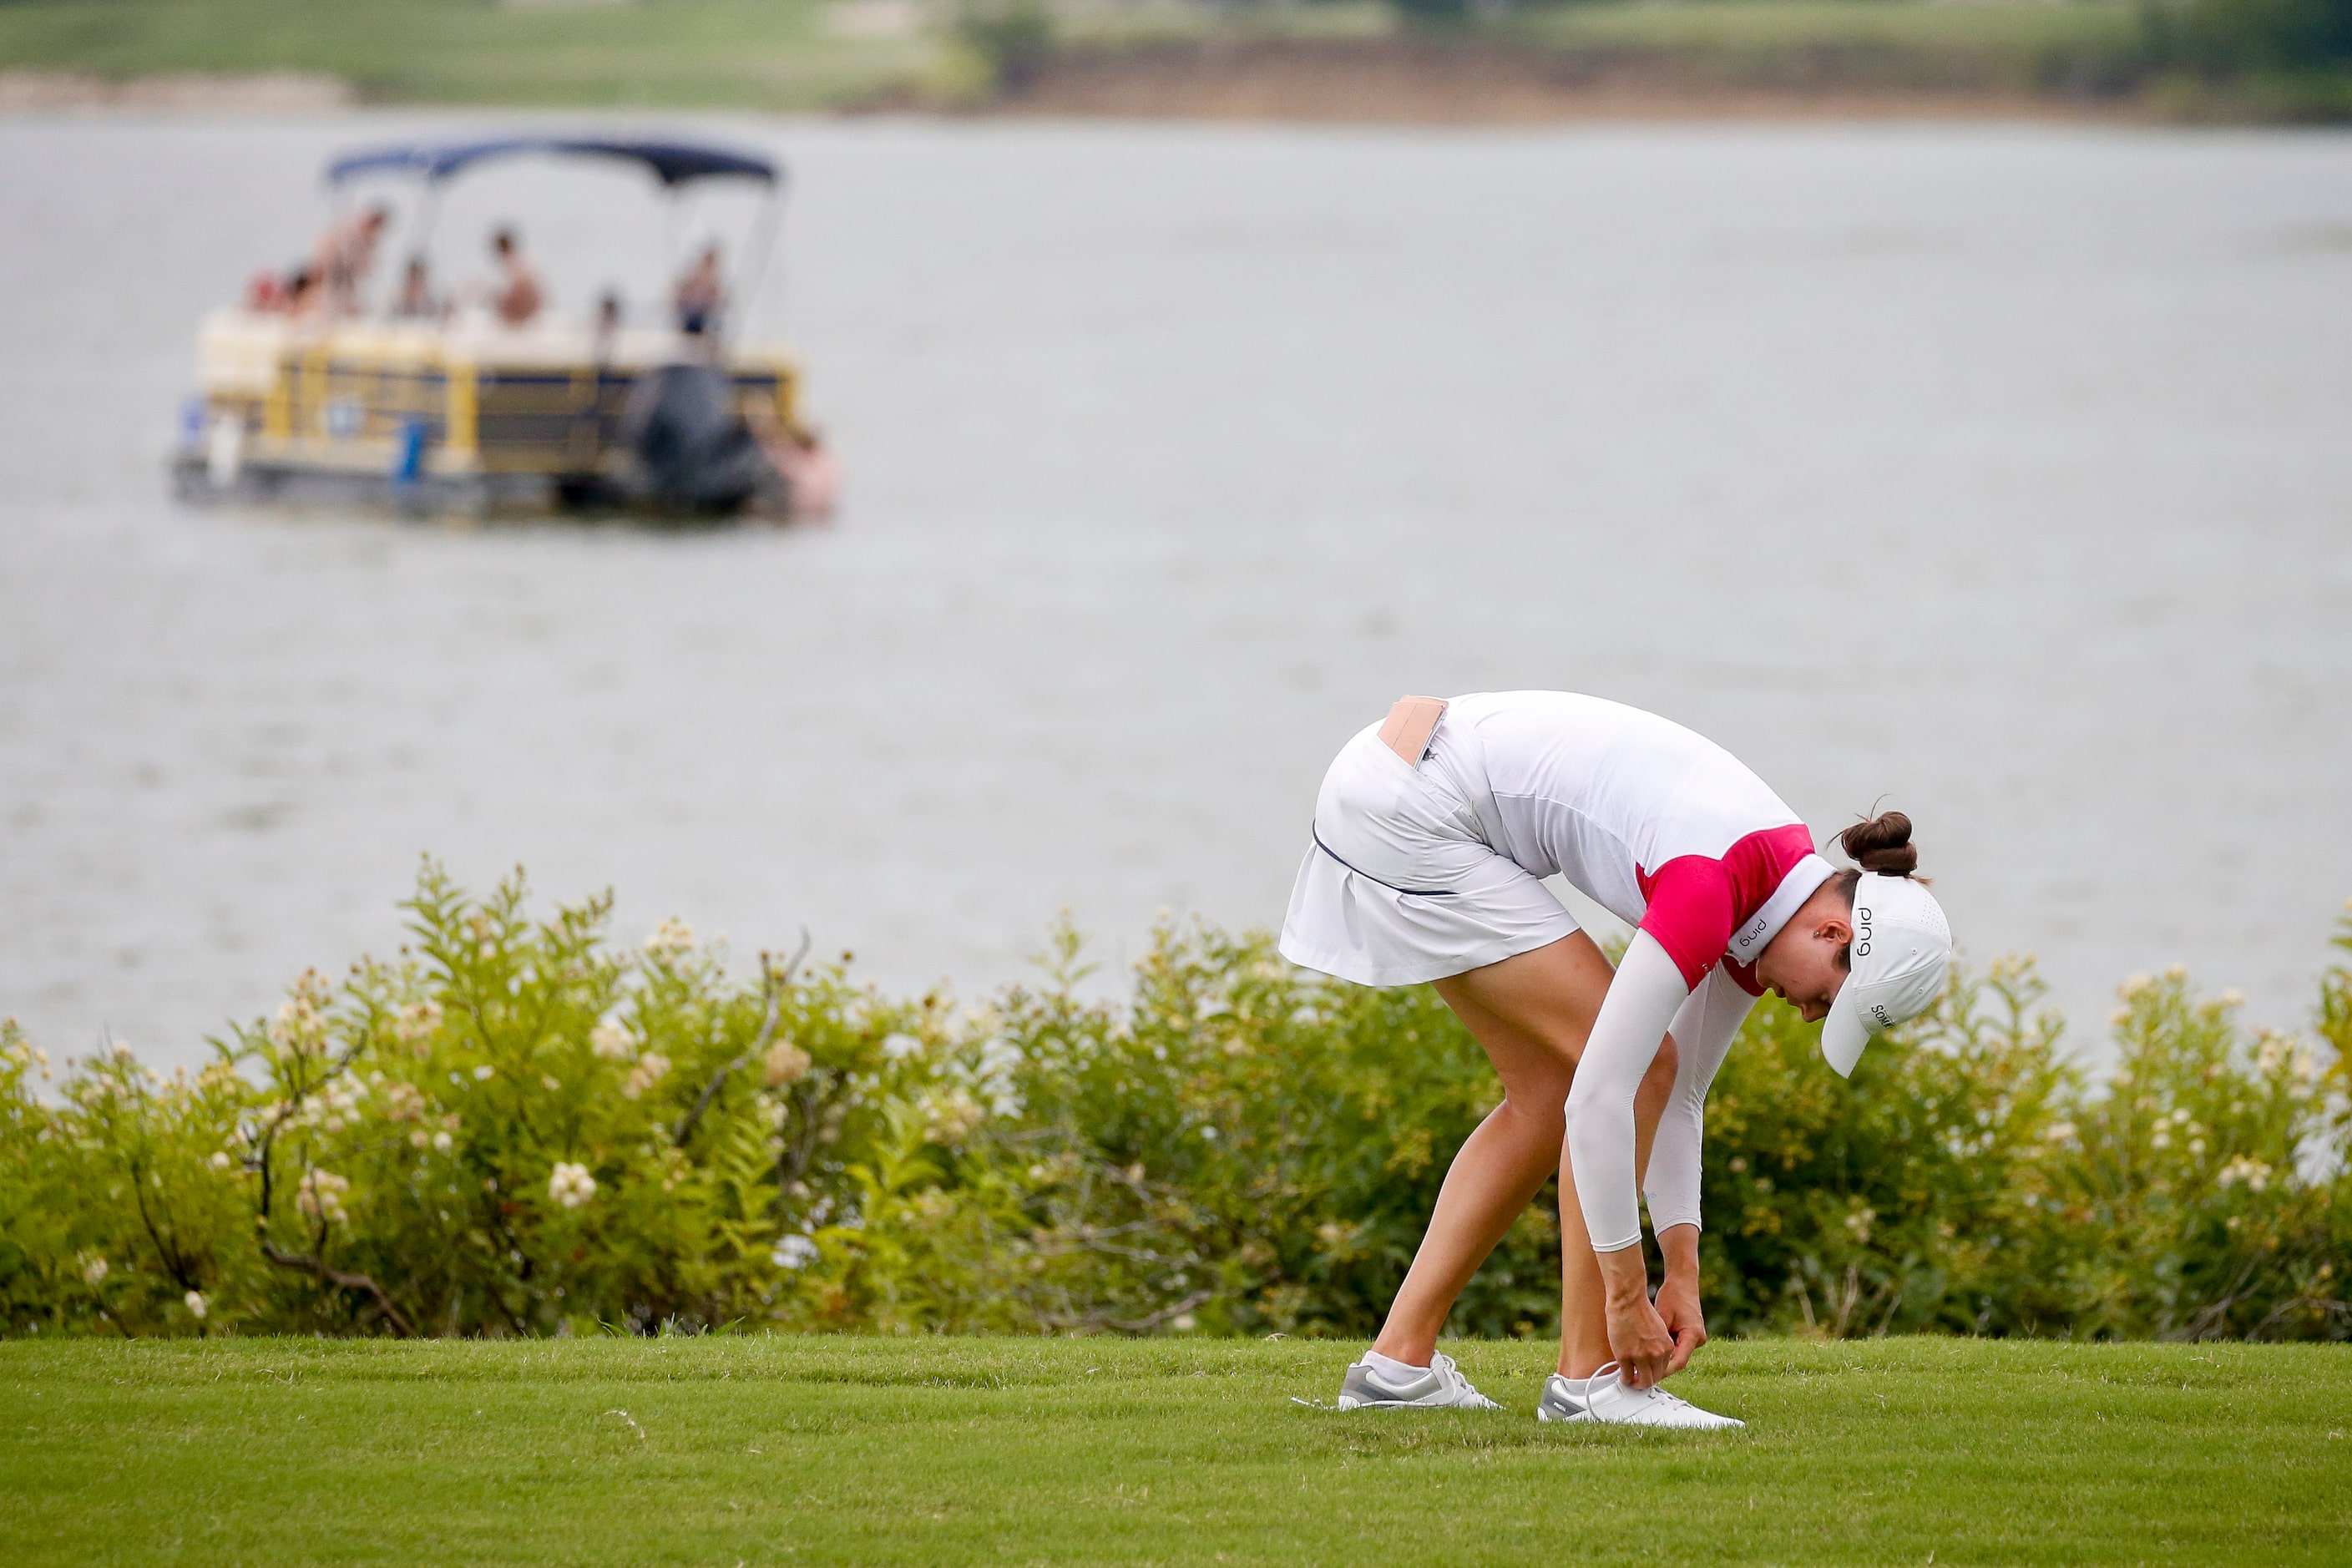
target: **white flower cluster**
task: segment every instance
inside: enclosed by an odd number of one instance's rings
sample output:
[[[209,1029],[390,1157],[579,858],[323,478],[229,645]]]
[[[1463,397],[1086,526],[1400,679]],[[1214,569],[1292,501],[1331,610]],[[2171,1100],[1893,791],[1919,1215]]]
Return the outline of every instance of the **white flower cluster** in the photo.
[[[2259,1194],[2267,1188],[2273,1170],[2268,1163],[2242,1155],[2233,1158],[2218,1172],[2215,1179],[2217,1186],[2225,1189],[2242,1184],[2252,1192]]]
[[[692,927],[683,921],[664,918],[645,939],[644,951],[657,961],[672,961],[690,953],[696,945],[696,937]]]
[[[454,1147],[454,1134],[460,1125],[460,1117],[453,1112],[441,1117],[439,1129],[428,1130],[428,1126],[419,1126],[409,1134],[411,1145],[421,1151],[429,1147],[437,1152],[447,1152]]]
[[[587,1204],[597,1191],[597,1184],[583,1163],[559,1162],[554,1165],[549,1183],[549,1194],[551,1199],[567,1209],[576,1209]]]
[[[296,1126],[313,1126],[331,1133],[342,1131],[346,1125],[357,1126],[361,1119],[361,1105],[368,1091],[363,1084],[333,1084],[323,1090],[305,1096],[291,1121]]]
[[[293,993],[282,1005],[266,1031],[270,1040],[280,1048],[298,1055],[323,1053],[326,1048],[326,1009],[332,996],[325,978],[314,969],[306,971],[293,986]]]
[[[0,1019],[0,1039],[7,1042],[5,1053],[6,1058],[20,1067],[37,1066],[43,1078],[48,1078],[48,1056],[45,1050],[33,1047],[17,1034],[19,1026],[16,1019],[11,1016]]]
[[[927,1094],[920,1103],[925,1123],[924,1139],[940,1145],[958,1145],[985,1120],[986,1111],[969,1091],[960,1087]]]
[[[191,1289],[184,1293],[184,1302],[190,1314],[201,1323],[208,1315],[208,1300],[201,1291]]]
[[[591,1032],[590,1040],[593,1054],[599,1059],[619,1062],[630,1060],[635,1052],[635,1041],[628,1030],[615,1020],[607,1019],[599,1023]]]
[[[2296,1101],[2312,1098],[2321,1068],[2315,1053],[2289,1036],[2263,1030],[2256,1058],[2257,1070],[2265,1078],[2276,1077],[2284,1071],[2289,1075],[2288,1094]]]
[[[2164,1149],[2171,1146],[2175,1130],[2185,1130],[2190,1140],[2189,1146],[2190,1152],[2201,1154],[2206,1147],[2201,1135],[2204,1131],[2201,1125],[2193,1121],[2190,1112],[2185,1108],[2176,1108],[2167,1116],[2158,1116],[2151,1140],[2152,1148]]]
[[[404,1005],[394,1017],[392,1027],[395,1040],[421,1055],[428,1049],[430,1037],[442,1022],[444,1013],[437,1003],[430,999]]]
[[[306,1173],[299,1184],[296,1201],[297,1211],[311,1220],[349,1226],[350,1219],[342,1202],[342,1195],[351,1187],[348,1178],[327,1171],[314,1169]]]
[[[85,1253],[81,1258],[81,1276],[85,1283],[92,1287],[101,1284],[110,1272],[110,1266],[108,1259],[100,1255]]]
[[[659,1053],[648,1051],[645,1054],[632,1068],[622,1087],[623,1095],[633,1101],[652,1088],[669,1071],[672,1065],[668,1058]]]
[[[974,1074],[976,1090],[989,1101],[992,1113],[1001,1117],[1016,1114],[1022,1106],[1015,1087],[1015,1075],[1023,1061],[1019,1048],[1003,1038],[990,1038],[980,1048]]]
[[[771,1089],[796,1084],[805,1078],[814,1064],[810,1054],[789,1039],[778,1039],[769,1047],[764,1059],[764,1081]]]
[[[1000,1037],[973,1038],[970,1033],[959,1040],[952,1031],[946,1039],[955,1054],[942,1068],[950,1081],[925,1093],[917,1103],[925,1121],[925,1140],[941,1145],[960,1145],[990,1116],[1005,1117],[1018,1113],[1020,1103],[1013,1079],[1022,1058],[1017,1048]],[[903,1034],[885,1040],[884,1054],[909,1057],[929,1047]],[[967,1028],[977,1034],[992,1022],[986,1014],[973,1013],[966,1018]],[[908,1047],[893,1051],[893,1041],[908,1041]]]

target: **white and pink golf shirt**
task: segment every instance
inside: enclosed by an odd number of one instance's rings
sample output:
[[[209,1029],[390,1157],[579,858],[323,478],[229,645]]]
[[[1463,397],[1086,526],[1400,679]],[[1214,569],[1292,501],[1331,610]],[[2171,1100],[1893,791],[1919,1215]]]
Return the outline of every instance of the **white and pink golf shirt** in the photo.
[[[1490,848],[1537,877],[1558,874],[1611,912],[1652,936],[1669,954],[1692,989],[1719,963],[1749,995],[1759,994],[1752,963],[1801,904],[1832,874],[1802,821],[1756,774],[1723,748],[1668,719],[1606,700],[1571,693],[1525,691],[1471,695],[1451,700],[1423,766],[1439,765],[1477,815]]]

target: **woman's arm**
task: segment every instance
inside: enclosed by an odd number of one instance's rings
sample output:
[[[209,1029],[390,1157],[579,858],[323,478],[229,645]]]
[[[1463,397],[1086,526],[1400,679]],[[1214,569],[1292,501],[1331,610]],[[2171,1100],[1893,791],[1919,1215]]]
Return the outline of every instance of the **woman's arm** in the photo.
[[[1609,1342],[1628,1386],[1643,1388],[1665,1373],[1675,1347],[1668,1330],[1649,1299],[1640,1237],[1634,1104],[1638,1086],[1659,1051],[1668,1026],[1691,990],[1675,961],[1648,931],[1637,931],[1612,981],[1577,1066],[1567,1108],[1569,1170],[1603,1278]]]
[[[1686,999],[1672,1019],[1671,1031],[1678,1050],[1676,1079],[1654,1140],[1644,1186],[1653,1231],[1662,1237],[1671,1226],[1701,1225],[1701,1151],[1706,1098],[1712,1081],[1755,999],[1719,966]]]
[[[1611,983],[1575,1072],[1567,1105],[1567,1145],[1577,1194],[1595,1252],[1604,1255],[1638,1246],[1641,1237],[1635,1153],[1634,1097],[1675,1017],[1691,994],[1675,962],[1649,932],[1637,931]]]
[[[1701,1144],[1706,1091],[1755,999],[1720,966],[1691,994],[1675,1016],[1671,1029],[1678,1049],[1676,1080],[1654,1140],[1644,1185],[1652,1224],[1666,1269],[1654,1303],[1675,1348],[1662,1377],[1681,1370],[1706,1338],[1699,1291],[1697,1239],[1700,1226]]]

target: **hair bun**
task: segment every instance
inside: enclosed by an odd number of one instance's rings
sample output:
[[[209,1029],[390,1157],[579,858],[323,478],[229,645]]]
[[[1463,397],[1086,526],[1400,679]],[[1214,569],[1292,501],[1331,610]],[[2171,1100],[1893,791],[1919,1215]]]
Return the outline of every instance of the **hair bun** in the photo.
[[[1890,811],[1860,822],[1843,830],[1837,837],[1843,849],[1864,872],[1907,877],[1916,869],[1919,858],[1916,848],[1910,842],[1912,825],[1906,815],[1898,811]]]

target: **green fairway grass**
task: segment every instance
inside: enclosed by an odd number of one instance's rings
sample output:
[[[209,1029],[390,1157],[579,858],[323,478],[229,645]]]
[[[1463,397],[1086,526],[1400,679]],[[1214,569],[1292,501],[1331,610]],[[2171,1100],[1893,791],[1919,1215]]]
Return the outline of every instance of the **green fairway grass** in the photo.
[[[1337,1414],[1292,1405],[1291,1395],[1328,1400],[1356,1347],[1328,1342],[719,1338],[506,1343],[260,1341],[0,1345],[0,1563],[2343,1563],[2352,1556],[2352,1350],[2330,1347],[2093,1345],[1933,1339],[1717,1344],[1675,1385],[1693,1400],[1745,1417],[1747,1431],[1708,1436],[1538,1426],[1531,1414],[1549,1356],[1535,1343],[1465,1342],[1449,1347],[1503,1412]]]

